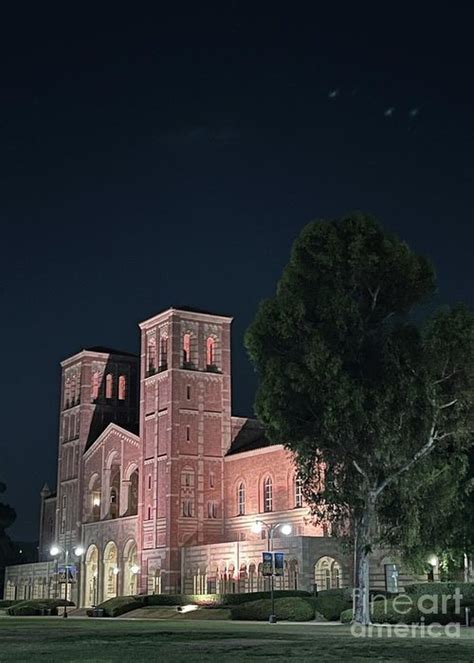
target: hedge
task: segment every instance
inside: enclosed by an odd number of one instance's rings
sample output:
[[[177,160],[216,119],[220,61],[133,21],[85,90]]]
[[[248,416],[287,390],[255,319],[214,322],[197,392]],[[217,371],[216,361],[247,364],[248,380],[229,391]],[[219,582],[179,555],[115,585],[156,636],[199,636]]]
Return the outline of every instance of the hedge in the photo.
[[[292,621],[309,621],[313,619],[315,614],[314,609],[309,600],[303,597],[289,597],[275,599],[275,613],[277,620]],[[240,604],[242,605],[234,605],[231,609],[232,620],[244,620],[267,621],[271,612],[271,600],[267,598]]]
[[[110,599],[96,606],[104,611],[104,616],[114,617],[144,606],[176,606],[194,604],[209,607],[230,607],[269,597],[269,591],[264,592],[227,594],[190,595],[182,594],[162,594],[127,596],[121,596]],[[312,597],[309,592],[297,590],[276,590],[274,594],[275,598],[301,597],[306,598]],[[93,609],[87,609],[87,614],[93,617]]]
[[[406,586],[405,589],[406,593],[410,595],[424,595],[422,594],[443,596],[444,595],[454,595],[457,588],[466,602],[470,602],[474,601],[474,583],[452,582],[431,582],[429,583],[414,583]]]
[[[423,623],[427,625],[433,623],[447,624],[451,622],[459,622],[463,620],[462,612],[455,613],[455,602],[451,599],[446,602],[446,611],[443,610],[443,606],[440,600],[441,595],[431,594],[435,597],[432,601],[428,600],[421,604],[418,603],[418,599],[421,595],[400,594],[396,599],[389,599],[377,601],[371,604],[371,621],[375,623],[404,624],[416,624]],[[353,615],[352,609],[347,609],[341,613],[340,617],[341,623],[348,623],[352,621]]]
[[[6,609],[10,607],[16,603],[21,602],[17,600],[0,600],[0,609]]]
[[[65,602],[65,599],[32,599],[14,603],[14,604],[7,609],[7,614],[11,616],[36,616],[41,615],[43,609],[49,609],[53,611],[53,615],[57,612],[57,608],[66,604],[68,606],[74,606],[75,604],[70,601]]]
[[[317,597],[307,598],[306,600],[310,602],[317,613],[329,621],[338,621],[342,612],[352,606],[352,601],[351,590],[345,589],[330,589],[319,591]]]

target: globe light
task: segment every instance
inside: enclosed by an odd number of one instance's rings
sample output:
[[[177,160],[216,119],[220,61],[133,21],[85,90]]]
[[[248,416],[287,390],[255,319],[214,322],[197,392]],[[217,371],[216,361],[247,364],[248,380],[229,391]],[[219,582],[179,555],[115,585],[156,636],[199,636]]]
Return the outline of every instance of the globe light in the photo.
[[[438,562],[438,559],[436,555],[432,555],[428,558],[428,562],[432,567],[436,567]]]
[[[290,524],[285,524],[280,527],[282,534],[286,535],[290,535],[292,531],[292,528]]]
[[[85,552],[85,548],[79,545],[74,550],[76,556],[82,556]]]
[[[93,506],[100,506],[100,500],[99,498],[95,498],[93,501]]]
[[[120,571],[118,567],[114,567],[113,569],[113,573],[114,575],[118,575]]]
[[[140,570],[140,567],[137,565],[135,564],[130,567],[130,571],[134,574],[138,574]]]
[[[56,545],[53,545],[50,550],[50,554],[53,556],[57,556],[60,552],[60,548]]]
[[[251,531],[256,534],[260,533],[262,529],[262,524],[260,521],[256,521],[254,522],[256,523],[252,524]]]

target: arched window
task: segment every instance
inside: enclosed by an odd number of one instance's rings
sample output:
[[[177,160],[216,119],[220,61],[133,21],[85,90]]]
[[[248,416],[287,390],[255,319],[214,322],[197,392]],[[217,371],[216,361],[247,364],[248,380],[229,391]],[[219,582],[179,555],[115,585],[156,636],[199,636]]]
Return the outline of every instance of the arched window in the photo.
[[[245,515],[245,502],[246,498],[245,493],[245,486],[243,482],[242,482],[238,485],[237,496],[237,501],[238,507],[237,511],[239,516]]]
[[[95,371],[92,376],[91,394],[91,398],[93,401],[98,399],[99,395],[99,389],[100,379],[99,372]]]
[[[210,337],[208,337],[206,343],[206,363],[208,367],[214,366],[215,364],[215,342],[214,338]]]
[[[153,375],[156,371],[157,364],[156,359],[156,337],[153,335],[148,338],[148,345],[147,349],[148,357],[148,375]]]
[[[168,336],[164,333],[160,338],[160,347],[159,370],[161,371],[166,370],[168,366]]]
[[[189,333],[185,333],[183,337],[183,366],[186,367],[190,364],[191,360],[191,337]]]
[[[106,375],[106,395],[105,393],[106,399],[110,399],[112,398],[113,384],[113,377],[111,373],[110,373]]]
[[[131,473],[130,480],[128,498],[128,504],[127,515],[137,515],[138,507],[138,492],[139,476],[139,472],[136,468],[132,474]]]
[[[273,509],[273,498],[272,481],[271,477],[267,477],[264,481],[263,488],[263,502],[264,512],[271,512]]]
[[[126,376],[124,375],[120,375],[118,381],[118,400],[124,401],[126,397]]]
[[[295,508],[299,508],[303,506],[302,482],[301,478],[295,475],[294,482],[294,502]]]

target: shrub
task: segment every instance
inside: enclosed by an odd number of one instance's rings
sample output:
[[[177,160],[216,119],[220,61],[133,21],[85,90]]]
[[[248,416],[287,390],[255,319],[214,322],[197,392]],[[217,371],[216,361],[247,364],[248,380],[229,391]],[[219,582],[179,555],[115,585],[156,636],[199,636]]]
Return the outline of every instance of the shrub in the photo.
[[[97,607],[104,610],[104,616],[111,617],[116,617],[130,611],[145,606],[144,596],[119,596],[110,599],[98,605]],[[92,613],[92,609],[88,613]]]
[[[74,603],[70,601],[65,602],[65,599],[32,599],[30,600],[16,602],[7,609],[7,614],[11,616],[34,616],[41,615],[42,609],[48,609],[52,610],[54,615],[58,607],[66,605],[69,606],[74,606]]]
[[[457,587],[465,600],[474,600],[474,583],[452,582],[430,582],[426,583],[414,583],[406,586],[405,589],[406,593],[410,595],[420,595],[425,594],[442,596],[443,595],[453,595]]]
[[[336,589],[332,590],[323,590],[319,592],[317,597],[305,599],[310,602],[317,613],[329,621],[335,621],[339,620],[341,613],[350,607],[351,607],[352,603],[351,591],[346,589]]]
[[[19,602],[20,601],[10,600],[0,600],[0,609],[6,609]]]
[[[308,621],[314,619],[314,609],[310,602],[307,598],[301,597],[275,598],[275,613],[278,620],[295,621]],[[267,621],[271,612],[271,600],[267,598],[255,601],[247,602],[240,605],[234,605],[231,610],[232,619],[237,620],[246,620]]]
[[[453,600],[446,601],[446,610],[443,610],[443,605],[441,601],[427,602],[423,606],[417,602],[420,595],[401,594],[395,599],[389,599],[376,601],[371,604],[371,621],[375,623],[403,624],[422,623],[426,624],[437,623],[444,624],[461,621],[461,614],[455,612],[455,604]],[[352,608],[342,612],[340,616],[341,622],[346,623],[352,621],[353,615]]]

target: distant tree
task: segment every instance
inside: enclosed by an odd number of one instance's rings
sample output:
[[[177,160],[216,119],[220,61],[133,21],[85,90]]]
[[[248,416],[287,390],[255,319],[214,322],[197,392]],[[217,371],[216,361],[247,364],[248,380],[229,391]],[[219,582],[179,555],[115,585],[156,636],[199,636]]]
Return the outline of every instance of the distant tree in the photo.
[[[9,564],[13,563],[16,559],[16,549],[6,531],[14,522],[16,518],[16,512],[10,505],[0,502],[0,596],[3,596],[3,590],[5,567]],[[4,493],[6,489],[6,485],[2,482],[0,482],[0,493]]]
[[[261,377],[255,407],[273,441],[282,443],[293,452],[307,500],[316,517],[330,521],[334,535],[352,533],[356,552],[356,591],[355,621],[369,623],[369,558],[374,545],[401,540],[414,525],[400,521],[408,498],[411,503],[422,498],[424,487],[432,481],[437,466],[443,461],[462,464],[470,439],[473,384],[474,314],[463,307],[441,310],[421,324],[412,317],[413,308],[429,300],[435,289],[434,271],[430,263],[393,235],[385,234],[374,218],[358,213],[338,221],[318,221],[306,226],[296,241],[273,298],[263,302],[246,336],[247,349]]]

